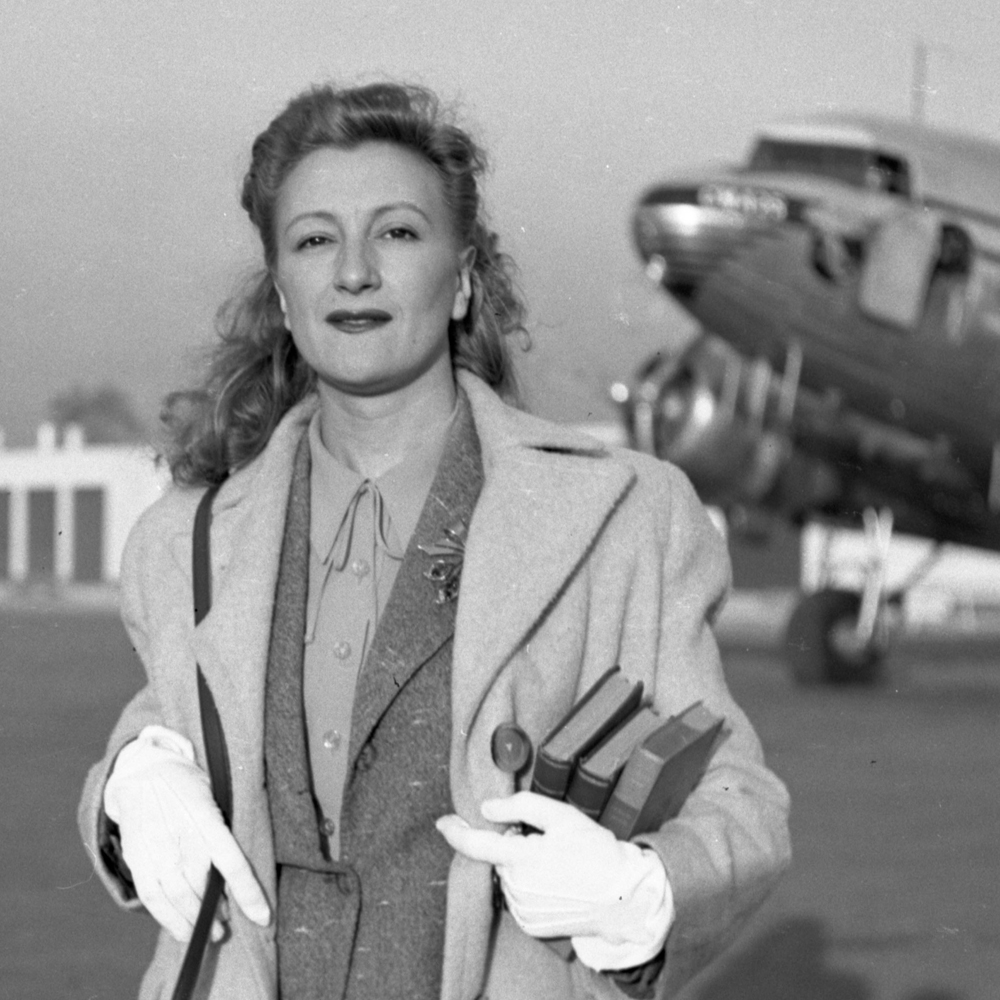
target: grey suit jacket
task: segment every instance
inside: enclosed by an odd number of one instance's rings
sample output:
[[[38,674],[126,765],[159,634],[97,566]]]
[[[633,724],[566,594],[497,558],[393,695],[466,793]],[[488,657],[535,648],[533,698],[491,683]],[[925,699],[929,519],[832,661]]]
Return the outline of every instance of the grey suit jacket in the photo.
[[[482,480],[479,444],[464,394],[445,449],[360,674],[353,712],[349,753],[351,777],[340,814],[342,861],[332,862],[324,849],[313,799],[303,707],[303,661],[309,564],[310,452],[304,437],[300,444],[292,478],[272,624],[265,699],[265,757],[269,803],[277,861],[284,865],[279,879],[278,952],[281,994],[297,1000],[381,1000],[393,996],[431,997],[439,994],[450,848],[433,826],[433,819],[452,810],[448,774],[451,658],[456,606],[453,600],[439,600],[439,583],[432,579],[439,542],[471,518]],[[336,672],[328,679],[336,692]]]

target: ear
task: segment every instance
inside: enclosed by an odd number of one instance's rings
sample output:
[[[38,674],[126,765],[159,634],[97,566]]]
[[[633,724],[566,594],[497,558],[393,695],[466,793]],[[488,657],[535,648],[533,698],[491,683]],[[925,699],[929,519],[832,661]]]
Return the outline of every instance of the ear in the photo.
[[[278,296],[281,310],[284,318],[284,324],[287,331],[292,332],[288,322],[288,315],[286,299],[281,289],[276,280],[272,277],[273,284]]]
[[[466,317],[472,297],[471,271],[475,262],[476,250],[474,246],[468,246],[459,257],[459,265],[458,284],[451,314],[453,320],[460,321]]]

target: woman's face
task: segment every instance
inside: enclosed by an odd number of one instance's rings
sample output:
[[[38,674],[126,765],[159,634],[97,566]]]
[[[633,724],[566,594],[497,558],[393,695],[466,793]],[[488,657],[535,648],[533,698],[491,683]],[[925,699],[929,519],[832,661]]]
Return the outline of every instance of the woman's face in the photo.
[[[432,166],[413,152],[390,143],[370,142],[350,150],[324,148],[307,155],[287,177],[276,204],[276,258],[274,276],[287,326],[301,355],[316,372],[322,389],[353,396],[384,395],[452,376],[448,332],[449,320],[464,318],[468,307],[473,249],[459,246],[438,177]]]

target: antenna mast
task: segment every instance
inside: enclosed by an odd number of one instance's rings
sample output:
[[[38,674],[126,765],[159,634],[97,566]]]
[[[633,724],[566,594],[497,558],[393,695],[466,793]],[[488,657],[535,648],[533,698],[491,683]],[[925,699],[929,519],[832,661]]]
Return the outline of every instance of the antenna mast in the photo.
[[[922,124],[925,119],[925,102],[927,90],[928,50],[926,45],[922,39],[918,38],[915,42],[914,49],[913,77],[911,87],[911,114],[914,121]]]

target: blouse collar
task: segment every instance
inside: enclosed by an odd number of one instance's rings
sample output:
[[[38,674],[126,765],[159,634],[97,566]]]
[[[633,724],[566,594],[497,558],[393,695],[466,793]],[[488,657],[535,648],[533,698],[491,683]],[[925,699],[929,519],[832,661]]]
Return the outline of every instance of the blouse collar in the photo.
[[[354,520],[349,516],[367,493],[372,493],[377,513],[376,537],[395,558],[401,559],[418,520],[458,411],[457,402],[448,417],[426,429],[418,446],[399,463],[374,480],[366,478],[337,460],[322,443],[319,428],[319,410],[314,414],[308,425],[308,437],[312,463],[311,480],[310,536],[314,555],[323,563],[330,559],[344,525]],[[345,544],[350,548],[350,539],[344,539],[341,546]]]

